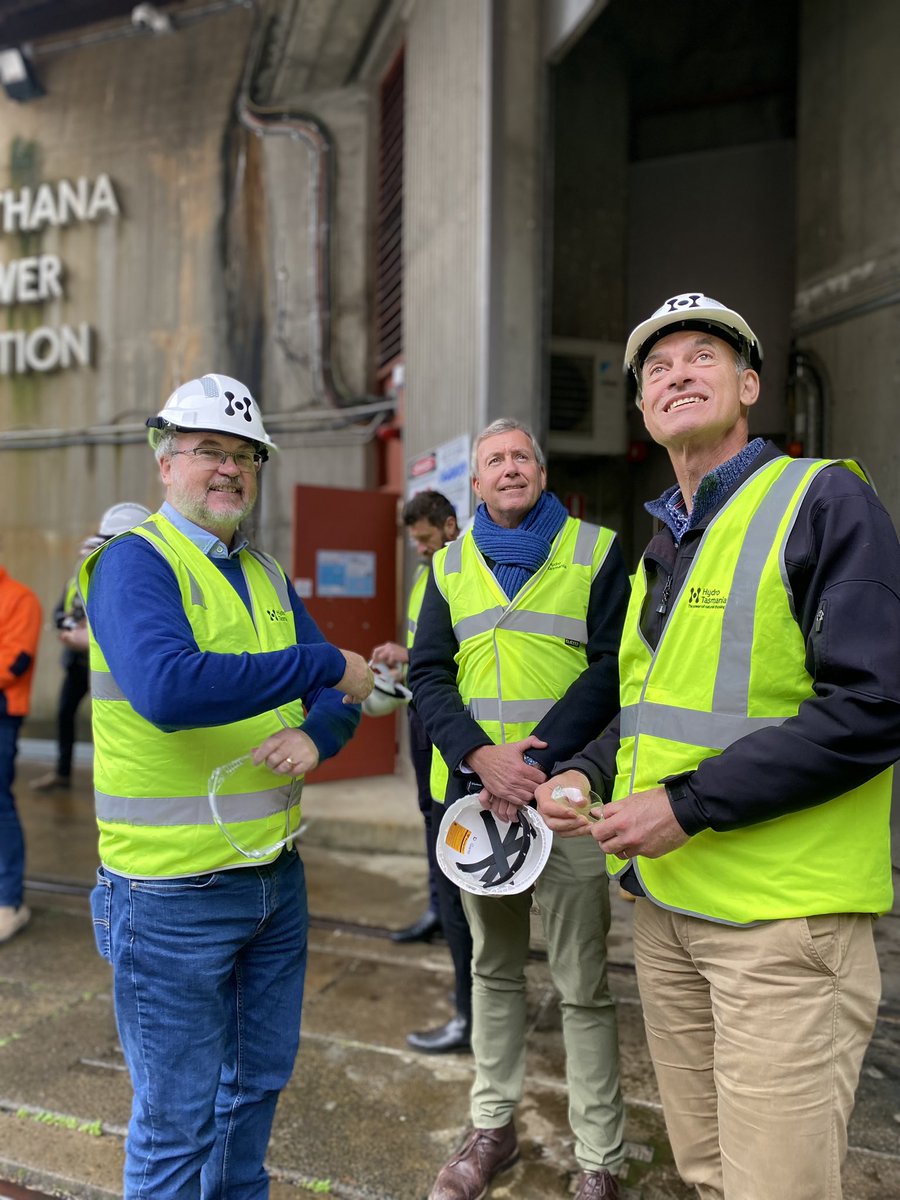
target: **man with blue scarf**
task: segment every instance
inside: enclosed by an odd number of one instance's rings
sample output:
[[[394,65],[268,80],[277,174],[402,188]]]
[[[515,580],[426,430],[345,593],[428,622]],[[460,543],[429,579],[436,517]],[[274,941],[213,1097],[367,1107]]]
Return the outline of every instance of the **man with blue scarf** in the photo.
[[[513,822],[560,759],[572,753],[585,733],[601,731],[618,709],[617,655],[629,587],[622,555],[612,531],[570,518],[556,496],[547,492],[544,456],[530,431],[518,421],[503,418],[488,426],[475,441],[472,459],[473,488],[480,501],[471,530],[435,555],[417,627],[409,675],[416,708],[450,769],[447,804],[471,792],[500,819]],[[619,1200],[616,1176],[623,1164],[623,1108],[619,1085],[616,1019],[607,983],[605,937],[610,923],[607,883],[599,855],[581,850],[583,838],[554,842],[547,864],[531,891],[509,896],[462,896],[473,939],[473,1051],[477,1065],[471,1100],[472,1129],[458,1152],[441,1169],[429,1200],[478,1200],[494,1176],[518,1160],[518,1145],[513,1116],[524,1085],[526,1021],[525,974],[532,894],[540,908],[552,976],[560,995],[575,1154],[582,1171],[575,1200]]]

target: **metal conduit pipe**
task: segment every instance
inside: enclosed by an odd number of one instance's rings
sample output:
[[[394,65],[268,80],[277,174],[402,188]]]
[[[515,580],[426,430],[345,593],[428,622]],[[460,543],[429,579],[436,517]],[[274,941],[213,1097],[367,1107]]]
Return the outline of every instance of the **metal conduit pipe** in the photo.
[[[315,324],[318,342],[316,360],[321,390],[325,399],[336,408],[354,407],[377,399],[371,396],[353,396],[340,389],[335,378],[332,350],[332,315],[333,293],[331,265],[335,167],[333,138],[326,125],[315,115],[302,111],[287,111],[277,106],[259,105],[251,97],[258,71],[265,39],[265,28],[257,10],[257,20],[253,42],[236,107],[239,123],[258,136],[286,136],[296,142],[302,142],[312,151],[315,201],[312,225],[315,271]],[[282,349],[290,356],[291,352],[282,339]]]
[[[858,317],[868,315],[883,308],[894,306],[900,303],[900,290],[896,290],[867,301],[862,301],[827,315],[796,324],[793,328],[794,336],[808,335],[832,326],[842,324]]]
[[[31,57],[35,59],[45,58],[54,54],[96,45],[119,39],[160,36],[154,30],[136,22],[132,16],[122,23],[94,33],[73,36],[55,40],[43,40],[31,43]],[[166,12],[173,32],[208,17],[215,16],[236,7],[251,8],[254,0],[213,0],[212,3],[177,13]]]
[[[820,359],[809,351],[795,348],[790,353],[788,382],[792,398],[791,408],[792,434],[803,446],[805,455],[819,457],[826,453],[826,428],[828,400],[825,371]]]
[[[302,431],[308,444],[350,444],[369,441],[397,407],[392,396],[351,396],[340,391],[335,383],[331,350],[331,212],[333,204],[333,148],[330,133],[322,122],[312,115],[256,105],[249,96],[257,70],[264,40],[258,5],[252,0],[219,0],[178,16],[175,27],[238,7],[252,8],[258,17],[254,39],[237,104],[239,121],[258,136],[281,134],[306,143],[314,152],[317,203],[315,214],[316,307],[321,385],[330,406],[265,414],[267,426],[274,435]],[[0,432],[0,451],[63,448],[79,445],[121,445],[142,443],[147,435],[145,424],[128,422],[94,426],[86,429],[23,429]],[[129,24],[105,32],[95,39],[92,35],[39,45],[37,53],[48,55],[118,37],[130,37],[148,33]],[[373,417],[362,427],[355,425],[362,417]]]
[[[309,409],[298,412],[285,412],[265,415],[267,429],[273,434],[302,433],[307,444],[352,444],[369,441],[394,408],[394,401],[381,399],[343,412],[332,409]],[[39,428],[12,430],[0,434],[0,450],[52,449],[80,445],[116,445],[137,444],[147,440],[147,429],[144,421],[94,426],[85,429]],[[363,426],[356,425],[363,416],[372,418]]]

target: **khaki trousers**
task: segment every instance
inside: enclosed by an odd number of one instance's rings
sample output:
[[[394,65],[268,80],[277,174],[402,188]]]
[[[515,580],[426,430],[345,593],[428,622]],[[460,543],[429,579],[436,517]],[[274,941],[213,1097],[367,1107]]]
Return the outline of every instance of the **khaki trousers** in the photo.
[[[781,920],[740,928],[669,912],[642,898],[635,905],[634,950],[648,1042],[658,1081],[669,1136],[679,1172],[703,1200],[841,1200],[840,1172],[847,1148],[847,1130],[863,1056],[874,1027],[881,986],[870,915],[851,914]]]
[[[624,1161],[624,1112],[619,1083],[617,1023],[607,981],[605,940],[610,920],[608,889],[603,858],[592,838],[555,839],[548,860],[533,890],[542,918],[551,975],[560,997],[569,1097],[569,1120],[575,1139],[575,1156],[582,1169],[620,1171]],[[531,893],[501,897],[482,897],[463,892],[463,901],[473,940],[473,1050],[477,1069],[472,1091],[472,1121],[477,1128],[496,1128],[508,1123],[522,1094],[525,1079],[527,1026],[525,966],[529,947]]]

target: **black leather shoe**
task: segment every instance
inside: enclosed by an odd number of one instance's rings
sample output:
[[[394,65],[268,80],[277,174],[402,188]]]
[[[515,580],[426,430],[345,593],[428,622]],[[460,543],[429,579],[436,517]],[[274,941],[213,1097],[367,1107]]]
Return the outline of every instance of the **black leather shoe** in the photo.
[[[424,1053],[471,1052],[471,1029],[470,1022],[460,1015],[455,1015],[444,1025],[436,1029],[420,1032],[414,1032],[408,1035],[406,1041],[411,1048]]]
[[[419,919],[409,926],[391,933],[391,940],[400,943],[419,941],[430,942],[435,936],[441,932],[441,924],[439,916],[432,910],[427,910]]]

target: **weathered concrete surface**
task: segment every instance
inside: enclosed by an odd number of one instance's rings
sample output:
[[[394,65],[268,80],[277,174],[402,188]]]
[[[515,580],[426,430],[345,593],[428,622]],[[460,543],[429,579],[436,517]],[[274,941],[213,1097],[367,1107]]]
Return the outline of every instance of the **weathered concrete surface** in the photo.
[[[397,946],[386,934],[416,916],[425,901],[425,871],[418,853],[399,853],[398,846],[418,850],[421,837],[411,782],[402,777],[309,787],[303,850],[314,922],[304,1015],[304,1039],[294,1077],[281,1099],[269,1152],[273,1200],[288,1200],[313,1190],[343,1200],[423,1200],[437,1170],[466,1128],[472,1065],[467,1055],[430,1058],[409,1052],[404,1035],[449,1017],[452,973],[444,944]],[[93,824],[84,771],[71,795],[34,796],[24,785],[44,764],[23,763],[17,790],[29,844],[29,877],[42,884],[28,892],[35,919],[24,933],[0,949],[0,1176],[30,1182],[78,1200],[108,1200],[121,1195],[122,1148],[131,1092],[114,1031],[108,967],[94,950],[85,896],[47,892],[50,880],[91,884],[95,867]],[[535,918],[535,958],[529,963],[529,1078],[518,1118],[523,1160],[492,1187],[489,1200],[561,1200],[570,1193],[576,1170],[568,1128],[558,1008],[540,948],[540,919]],[[900,1041],[900,926],[895,915],[880,924],[879,938],[885,975],[885,1003],[861,1088],[844,1188],[848,1200],[880,1200],[900,1193],[900,1091],[897,1081]],[[688,1200],[690,1193],[678,1179],[671,1162],[644,1040],[631,958],[629,906],[617,898],[610,945],[611,979],[619,1017],[629,1150],[627,1200]]]

